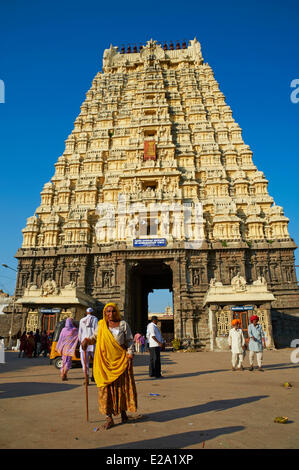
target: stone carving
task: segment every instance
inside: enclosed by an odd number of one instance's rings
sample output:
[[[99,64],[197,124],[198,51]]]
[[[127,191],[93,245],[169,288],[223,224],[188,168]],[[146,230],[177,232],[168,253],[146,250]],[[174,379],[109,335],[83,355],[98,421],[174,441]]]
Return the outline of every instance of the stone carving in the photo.
[[[135,239],[137,234],[137,230],[138,218],[137,216],[131,215],[131,216],[128,223],[127,230],[127,237],[130,239]]]
[[[231,328],[231,319],[230,312],[223,309],[219,309],[216,313],[216,320],[217,336],[219,337],[224,336],[228,336],[230,328]]]
[[[157,45],[157,41],[154,41],[152,38],[151,40],[147,42],[146,46],[141,49],[140,56],[141,60],[146,62],[147,64],[151,58],[151,60],[156,59],[162,59],[165,57],[165,53],[160,45]]]
[[[232,278],[231,284],[235,292],[241,292],[246,290],[246,286],[247,284],[245,279],[241,276],[239,270],[237,274],[237,275]]]
[[[70,283],[65,286],[65,289],[73,289],[77,287],[75,286],[77,286],[75,281],[70,281]]]
[[[106,288],[110,287],[110,277],[109,272],[103,272],[103,279],[102,284],[104,288]]]
[[[253,285],[259,286],[263,285],[267,285],[266,279],[262,276],[258,276],[258,279],[257,280],[253,282]]]
[[[124,214],[119,214],[118,219],[118,239],[121,240],[125,239],[126,235],[126,215]]]
[[[58,289],[55,281],[49,279],[45,281],[42,286],[42,293],[41,295],[45,297],[51,295],[56,295],[59,293],[59,289]]]
[[[169,212],[167,211],[162,211],[161,216],[161,222],[160,233],[162,237],[167,237],[169,234]]]
[[[27,286],[28,291],[34,291],[38,290],[38,286],[36,284],[32,283],[30,283],[28,287]]]
[[[221,287],[223,286],[222,282],[216,280],[216,278],[211,278],[209,286],[212,287]]]
[[[95,228],[96,238],[98,242],[108,242],[114,240],[116,233],[115,234],[116,226],[115,217],[115,213],[113,208],[108,206],[109,207],[98,207],[97,212],[100,216],[100,218],[96,224]]]
[[[200,282],[199,271],[198,269],[194,269],[193,272],[193,284],[194,286],[198,286]]]

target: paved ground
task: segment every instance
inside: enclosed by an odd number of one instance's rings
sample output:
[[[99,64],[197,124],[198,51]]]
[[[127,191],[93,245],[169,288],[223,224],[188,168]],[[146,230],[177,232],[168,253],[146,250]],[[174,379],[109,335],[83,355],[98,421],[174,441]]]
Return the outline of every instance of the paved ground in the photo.
[[[194,352],[166,352],[162,353],[162,369],[165,379],[155,380],[148,378],[148,354],[136,355],[134,369],[138,395],[139,411],[145,417],[122,426],[119,419],[115,419],[116,427],[104,432],[97,429],[105,419],[98,413],[96,384],[89,385],[89,422],[86,421],[85,390],[81,368],[72,369],[69,373],[69,382],[61,382],[58,371],[44,358],[18,358],[16,352],[6,352],[6,364],[0,364],[0,449],[7,449],[166,449],[250,449],[299,449],[299,364],[293,364],[290,360],[291,349],[264,352],[265,372],[253,371],[230,371],[230,353]],[[277,416],[289,416],[289,424],[277,424],[272,421]],[[294,386],[289,389],[282,386],[288,381]],[[248,369],[248,356],[244,364]],[[152,392],[159,396],[150,396]]]

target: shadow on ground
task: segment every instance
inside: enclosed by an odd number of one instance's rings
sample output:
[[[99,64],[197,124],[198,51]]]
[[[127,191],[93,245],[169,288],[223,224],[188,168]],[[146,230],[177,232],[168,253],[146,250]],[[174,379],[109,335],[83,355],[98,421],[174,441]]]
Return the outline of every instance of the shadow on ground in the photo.
[[[269,370],[283,369],[298,368],[299,366],[291,363],[281,363],[277,364],[263,365],[263,368]]]
[[[164,436],[157,438],[141,440],[132,442],[128,442],[124,444],[105,447],[100,447],[103,449],[181,449],[188,446],[195,445],[199,445],[204,442],[206,442],[219,436],[230,434],[244,430],[245,426],[233,426],[229,427],[226,427],[181,433]]]
[[[145,418],[147,420],[151,420],[157,422],[164,422],[195,415],[213,411],[224,411],[231,408],[258,401],[269,397],[269,395],[263,395],[259,396],[254,396],[242,398],[229,399],[225,400],[218,400],[209,402],[204,404],[183,408],[161,411],[153,413],[149,413]]]
[[[134,367],[143,366],[148,366],[149,364],[150,358],[149,354],[145,353],[146,354],[136,354],[134,357]],[[173,358],[170,353],[169,355],[162,352],[161,357],[161,362],[162,366],[166,364],[177,364],[177,362],[173,360]]]
[[[60,392],[64,391],[71,390],[78,387],[78,385],[72,385],[61,383],[54,383],[28,382],[14,382],[8,383],[0,384],[0,399],[14,398],[35,395],[43,394]]]
[[[18,352],[5,351],[5,357],[6,363],[0,365],[0,379],[1,377],[1,373],[13,372],[20,371],[24,371],[28,377],[27,369],[37,367],[44,366],[48,369],[51,374],[55,373],[59,375],[59,371],[54,365],[54,363],[50,364],[50,358],[41,356],[34,358],[35,357],[30,358],[24,357],[18,357]],[[74,370],[78,369],[82,369],[81,361],[73,361],[71,369]],[[35,375],[31,374],[32,378]],[[14,378],[13,376],[9,378]]]
[[[0,372],[7,372],[26,369],[29,367],[41,366],[46,365],[50,365],[50,361],[49,357],[44,358],[43,356],[37,357],[36,358],[18,357],[18,352],[5,351],[5,363],[0,365]],[[50,367],[54,367],[53,365]]]
[[[201,371],[189,373],[173,375],[168,375],[167,372],[164,376],[164,378],[168,379],[173,379],[190,377],[194,377],[207,374],[213,373],[226,372],[231,369],[220,369],[218,370],[213,370]],[[148,381],[155,380],[155,379],[148,377],[144,379],[138,379],[138,382]],[[134,372],[134,376],[143,376],[146,374],[142,373],[139,374]],[[162,365],[162,375],[163,373],[163,363]]]

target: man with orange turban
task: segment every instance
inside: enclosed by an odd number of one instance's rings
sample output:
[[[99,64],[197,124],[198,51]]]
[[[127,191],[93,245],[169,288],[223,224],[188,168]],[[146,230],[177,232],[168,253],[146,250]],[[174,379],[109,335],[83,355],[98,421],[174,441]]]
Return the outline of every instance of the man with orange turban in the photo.
[[[250,318],[250,324],[248,327],[248,334],[250,339],[249,342],[249,351],[250,371],[254,371],[253,370],[254,355],[256,354],[258,366],[258,371],[263,371],[262,365],[263,353],[263,349],[266,348],[265,339],[265,335],[263,331],[262,326],[258,323],[260,318],[256,315],[252,315]]]
[[[235,371],[237,366],[239,370],[244,370],[243,365],[243,356],[245,348],[245,341],[242,329],[240,327],[241,323],[239,319],[233,319],[232,322],[232,327],[229,333],[228,342],[230,348],[232,352],[232,370]]]
[[[121,419],[122,423],[128,422],[127,410],[133,412],[137,411],[137,395],[133,372],[133,365],[134,345],[133,338],[130,327],[127,322],[122,319],[117,305],[111,302],[105,305],[103,312],[103,319],[99,321],[93,335],[89,338],[85,338],[81,344],[83,350],[86,350],[88,345],[97,343],[94,356],[93,373],[98,389],[98,394],[99,412],[106,415],[106,421],[101,428],[105,431],[115,425],[112,416],[121,414]]]

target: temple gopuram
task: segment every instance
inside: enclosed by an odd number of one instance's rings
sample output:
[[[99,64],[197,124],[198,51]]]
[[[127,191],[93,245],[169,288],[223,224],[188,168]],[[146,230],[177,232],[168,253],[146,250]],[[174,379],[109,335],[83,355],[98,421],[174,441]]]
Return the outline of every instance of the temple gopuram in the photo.
[[[57,160],[53,177],[41,190],[41,203],[23,229],[23,244],[16,254],[18,261],[15,315],[22,319],[22,328],[27,330],[44,329],[52,333],[57,322],[69,316],[79,321],[88,306],[93,306],[99,317],[105,302],[115,301],[134,332],[144,332],[148,321],[148,295],[155,289],[169,289],[173,295],[173,337],[180,339],[182,346],[214,351],[225,349],[232,318],[240,318],[245,335],[253,312],[259,316],[270,348],[290,346],[292,340],[299,337],[299,295],[294,262],[295,244],[288,232],[288,218],[268,193],[266,176],[254,164],[250,147],[243,141],[241,128],[235,120],[210,66],[203,58],[200,44],[196,38],[187,44],[160,44],[153,40],[141,47],[120,48],[112,46],[104,51],[102,71],[97,73],[83,103],[72,132],[66,139],[64,152]]]

